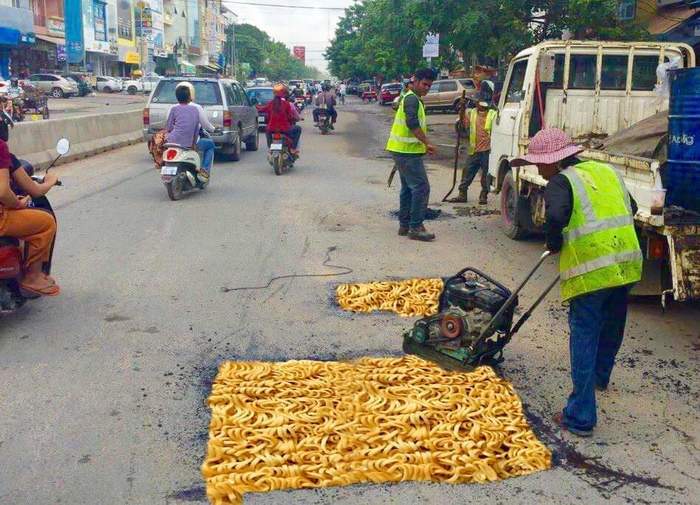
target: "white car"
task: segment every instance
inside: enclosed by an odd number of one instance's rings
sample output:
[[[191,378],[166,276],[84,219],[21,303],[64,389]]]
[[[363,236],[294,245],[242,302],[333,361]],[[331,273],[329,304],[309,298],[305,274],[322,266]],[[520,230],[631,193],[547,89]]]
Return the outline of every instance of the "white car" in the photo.
[[[118,79],[113,77],[107,76],[97,76],[96,79],[96,87],[97,91],[108,93],[118,92],[122,91],[123,87],[122,82]]]
[[[156,86],[161,77],[156,74],[148,75],[138,79],[129,79],[124,82],[124,88],[129,94],[134,95],[139,92],[144,93],[150,93]]]

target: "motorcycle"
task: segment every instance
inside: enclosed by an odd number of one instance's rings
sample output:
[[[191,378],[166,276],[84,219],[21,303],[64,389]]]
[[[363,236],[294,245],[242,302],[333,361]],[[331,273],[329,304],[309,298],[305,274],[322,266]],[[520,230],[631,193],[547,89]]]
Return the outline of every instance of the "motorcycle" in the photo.
[[[274,171],[275,175],[281,175],[291,169],[297,157],[291,153],[291,139],[286,135],[279,132],[271,133],[271,140],[268,153],[268,160]]]
[[[24,93],[21,88],[19,89],[14,89],[8,90],[0,99],[1,104],[2,102],[2,109],[8,113],[14,122],[20,122],[24,120]]]
[[[24,247],[19,240],[13,237],[0,237],[0,315],[6,315],[14,312],[23,306],[27,300],[38,298],[38,296],[26,292],[19,287],[23,275],[22,268],[22,262],[24,251]],[[57,142],[56,149],[58,155],[46,170],[46,173],[63,156],[69,152],[70,146],[68,139],[62,138]],[[37,208],[45,210],[56,218],[48,198],[45,195],[31,200],[30,208]],[[34,175],[32,166],[26,162],[21,165],[38,184],[43,182],[44,177]],[[43,268],[44,273],[49,275],[51,270],[51,256]],[[63,184],[59,180],[55,185],[60,186]],[[50,255],[53,256],[53,247]]]
[[[327,109],[327,105],[323,104],[319,106],[318,116],[319,120],[318,123],[318,127],[322,135],[325,135],[329,133],[331,129],[331,116]]]
[[[177,144],[169,144],[167,143],[163,145],[164,150],[163,155],[163,164],[160,170],[161,180],[165,186],[170,199],[174,201],[181,199],[183,194],[195,189],[203,190],[208,186],[211,173],[208,178],[203,176],[200,171],[201,167],[201,159],[200,155],[196,149],[183,147]],[[199,135],[208,137],[207,131],[201,130]]]
[[[302,96],[298,96],[294,98],[294,104],[296,108],[298,113],[300,113],[304,110],[306,103],[306,99]]]

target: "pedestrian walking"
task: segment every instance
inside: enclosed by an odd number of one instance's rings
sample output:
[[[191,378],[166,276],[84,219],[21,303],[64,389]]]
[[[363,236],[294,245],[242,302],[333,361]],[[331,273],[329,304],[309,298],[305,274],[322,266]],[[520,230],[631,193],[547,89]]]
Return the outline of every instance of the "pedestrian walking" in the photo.
[[[413,89],[406,92],[401,100],[395,116],[386,148],[391,153],[400,176],[401,185],[398,234],[414,240],[431,241],[436,237],[427,231],[423,224],[429,200],[430,187],[423,160],[425,154],[435,154],[435,148],[427,137],[427,125],[425,107],[420,98],[427,93],[435,79],[435,72],[431,69],[427,68],[416,71]]]
[[[491,144],[491,134],[493,122],[496,116],[496,111],[490,108],[486,101],[479,101],[474,109],[473,107],[469,114],[465,114],[463,126],[465,130],[469,129],[469,146],[468,151],[469,157],[463,169],[458,196],[449,200],[453,203],[466,203],[468,199],[468,188],[478,173],[481,172],[481,190],[479,198],[479,204],[486,205],[489,188],[488,178],[489,160]]]
[[[561,428],[580,436],[590,436],[597,422],[595,390],[605,390],[608,386],[615,359],[623,339],[627,313],[628,294],[632,285],[641,279],[642,255],[634,226],[629,194],[619,174],[609,165],[596,161],[581,161],[575,156],[584,149],[574,143],[566,133],[556,128],[549,128],[536,133],[529,145],[528,154],[513,161],[512,166],[536,165],[541,176],[548,180],[544,195],[545,205],[545,230],[547,249],[560,253],[561,298],[569,303],[570,359],[573,390],[563,411],[554,416],[554,420]]]

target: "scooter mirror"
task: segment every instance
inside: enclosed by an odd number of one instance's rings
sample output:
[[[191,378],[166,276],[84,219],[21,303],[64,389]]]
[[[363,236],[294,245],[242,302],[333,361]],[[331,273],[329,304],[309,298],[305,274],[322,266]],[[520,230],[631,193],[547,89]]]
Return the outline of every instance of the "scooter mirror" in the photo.
[[[70,149],[70,143],[68,139],[66,138],[62,138],[60,139],[59,139],[56,145],[56,150],[58,154],[62,156],[68,153]]]

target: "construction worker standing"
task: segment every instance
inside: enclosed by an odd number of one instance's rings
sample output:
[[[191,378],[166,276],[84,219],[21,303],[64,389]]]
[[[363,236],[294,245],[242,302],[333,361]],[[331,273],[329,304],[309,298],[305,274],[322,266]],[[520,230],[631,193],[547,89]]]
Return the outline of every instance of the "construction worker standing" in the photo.
[[[391,152],[401,180],[399,219],[400,224],[398,234],[414,240],[430,241],[436,236],[426,230],[423,223],[427,209],[430,190],[429,182],[422,157],[427,153],[434,154],[436,148],[428,141],[425,107],[420,98],[428,92],[436,76],[432,69],[423,69],[415,72],[413,89],[406,92],[400,101],[391,130],[386,149]]]
[[[561,300],[569,302],[570,355],[573,390],[563,411],[554,416],[554,420],[561,428],[580,436],[590,436],[597,421],[595,391],[607,389],[617,353],[622,343],[627,313],[628,294],[632,285],[641,279],[642,255],[634,226],[630,197],[619,174],[609,165],[595,161],[582,162],[574,156],[584,149],[574,143],[566,133],[556,128],[548,128],[537,133],[530,142],[527,155],[512,161],[513,166],[536,165],[541,176],[548,180],[545,192],[545,230],[547,249],[560,253]]]
[[[459,195],[449,201],[453,203],[466,203],[468,199],[468,189],[478,172],[481,172],[481,190],[479,198],[479,204],[487,204],[488,187],[488,171],[491,142],[491,134],[493,122],[497,114],[495,110],[491,109],[486,101],[479,101],[475,107],[469,113],[464,115],[464,129],[469,131],[469,147],[468,151],[469,157],[462,171],[461,181],[459,187]]]

